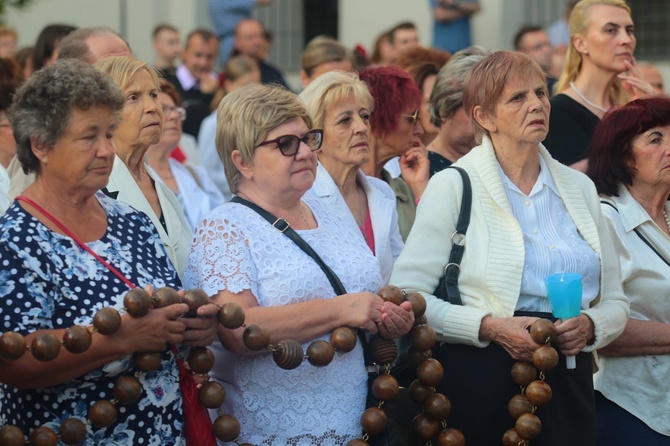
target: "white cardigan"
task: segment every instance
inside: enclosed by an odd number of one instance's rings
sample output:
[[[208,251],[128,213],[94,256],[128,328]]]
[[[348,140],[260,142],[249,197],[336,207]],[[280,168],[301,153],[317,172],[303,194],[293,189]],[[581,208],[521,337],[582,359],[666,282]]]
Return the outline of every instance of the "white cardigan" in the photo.
[[[357,174],[357,179],[363,187],[367,196],[371,221],[373,228],[375,243],[375,255],[380,265],[383,283],[388,284],[394,263],[402,250],[404,245],[398,229],[398,218],[396,208],[396,198],[390,186],[381,180],[367,176],[360,169]],[[316,195],[330,205],[331,209],[335,210],[347,224],[356,229],[356,233],[361,236],[361,241],[365,243],[364,237],[360,230],[356,221],[334,181],[327,170],[319,162],[315,181],[308,194]]]
[[[460,175],[451,168],[434,175],[420,201],[415,222],[404,249],[397,261],[390,282],[404,289],[418,290],[427,297],[428,307],[426,314],[429,323],[436,331],[440,340],[483,347],[489,344],[478,339],[481,321],[485,316],[508,317],[513,315],[519,294],[525,257],[522,231],[512,212],[502,181],[497,160],[490,140],[486,137],[482,144],[454,164],[467,170],[472,183],[473,193],[471,219],[466,238],[466,245],[458,283],[464,306],[451,305],[432,296],[447,263],[451,247],[450,237],[454,231],[461,204],[463,187]],[[609,343],[623,331],[629,314],[629,304],[622,291],[618,264],[611,240],[603,219],[594,185],[586,176],[555,161],[540,144],[539,152],[545,161],[567,210],[581,235],[599,256],[601,262],[600,291],[590,308],[582,311],[590,317],[594,324],[596,341],[583,350],[592,351]]]

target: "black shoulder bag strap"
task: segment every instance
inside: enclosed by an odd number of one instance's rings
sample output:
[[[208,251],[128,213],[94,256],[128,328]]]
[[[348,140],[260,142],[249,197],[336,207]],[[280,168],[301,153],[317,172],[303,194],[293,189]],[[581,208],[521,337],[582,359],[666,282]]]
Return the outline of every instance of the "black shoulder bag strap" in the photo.
[[[654,246],[641,234],[637,228],[632,229],[642,241],[661,259],[666,265],[670,266],[670,262],[664,258],[658,250],[654,248]],[[611,203],[602,199],[600,203],[611,206],[618,213],[619,213],[618,209]]]
[[[337,295],[348,294],[338,277],[313,249],[296,231],[292,229],[287,221],[274,215],[255,204],[245,199],[235,195],[230,201],[236,203],[246,206],[253,210],[266,220],[278,231],[286,236],[315,261],[326,275],[330,283]],[[367,339],[362,330],[356,330],[363,348],[365,362],[365,366],[372,365],[372,361],[369,355],[367,344]]]

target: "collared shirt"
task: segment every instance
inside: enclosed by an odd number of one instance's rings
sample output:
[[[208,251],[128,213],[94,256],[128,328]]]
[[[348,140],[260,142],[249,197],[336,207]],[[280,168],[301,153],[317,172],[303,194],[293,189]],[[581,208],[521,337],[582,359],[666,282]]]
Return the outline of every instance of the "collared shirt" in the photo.
[[[548,300],[544,278],[551,274],[562,272],[580,273],[583,277],[582,308],[588,308],[588,304],[597,296],[599,288],[600,264],[598,256],[578,232],[559,194],[545,161],[540,156],[540,174],[530,193],[526,195],[510,180],[500,168],[503,183],[512,211],[522,230],[525,250],[525,259],[519,297],[515,310],[551,312],[551,306]]]
[[[183,63],[177,67],[176,71],[176,75],[184,91],[188,91],[195,87],[195,88],[200,89],[199,85],[199,81],[194,77],[187,67]],[[210,72],[209,76],[213,79],[217,79],[216,73]]]

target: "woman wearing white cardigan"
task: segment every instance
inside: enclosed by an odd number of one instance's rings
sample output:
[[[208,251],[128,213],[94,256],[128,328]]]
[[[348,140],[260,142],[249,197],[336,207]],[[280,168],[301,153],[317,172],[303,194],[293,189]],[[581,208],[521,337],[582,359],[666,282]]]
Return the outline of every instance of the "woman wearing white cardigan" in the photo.
[[[395,268],[390,282],[404,289],[417,290],[426,296],[428,321],[443,342],[438,357],[445,368],[445,379],[437,388],[451,399],[453,410],[446,423],[464,432],[468,446],[499,444],[506,430],[515,426],[507,411],[507,403],[520,390],[510,377],[511,366],[518,360],[530,361],[537,346],[527,330],[538,317],[552,318],[543,278],[556,272],[574,272],[583,274],[582,313],[577,317],[555,323],[558,335],[554,345],[560,353],[559,365],[545,377],[553,390],[552,400],[536,412],[542,423],[542,432],[532,445],[592,445],[595,437],[591,352],[610,342],[623,331],[629,311],[628,302],[622,292],[618,268],[601,214],[595,188],[585,176],[554,161],[541,144],[548,130],[549,101],[545,78],[539,66],[525,55],[500,50],[476,64],[466,82],[463,101],[467,114],[473,119],[480,144],[455,164],[466,170],[472,182],[472,210],[458,284],[464,305],[452,305],[433,296],[448,259],[463,194],[463,183],[458,173],[449,169],[434,176],[422,197],[414,226]],[[565,355],[577,355],[577,370],[566,371]],[[481,420],[488,421],[483,430]]]

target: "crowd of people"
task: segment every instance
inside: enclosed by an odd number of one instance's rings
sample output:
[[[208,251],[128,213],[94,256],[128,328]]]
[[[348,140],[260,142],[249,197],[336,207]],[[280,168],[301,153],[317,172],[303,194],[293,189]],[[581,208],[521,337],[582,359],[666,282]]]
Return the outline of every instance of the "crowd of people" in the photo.
[[[91,404],[110,395],[119,376],[137,376],[142,391],[138,401],[120,409],[115,422],[101,427],[87,423],[84,444],[184,444],[184,400],[179,385],[179,357],[195,347],[210,347],[215,361],[210,375],[227,393],[223,406],[209,409],[213,421],[222,413],[233,414],[241,424],[237,444],[276,445],[346,445],[361,437],[371,368],[365,341],[346,352],[336,351],[329,366],[315,367],[305,361],[294,370],[279,368],[271,351],[250,349],[244,327],[229,329],[217,323],[217,308],[233,302],[244,310],[246,326],[262,326],[273,345],[291,339],[306,347],[315,340],[328,341],[337,327],[355,328],[363,340],[376,336],[404,343],[417,320],[409,302],[393,302],[377,295],[384,284],[423,294],[427,304],[425,319],[439,341],[432,354],[443,365],[444,377],[434,388],[452,402],[446,425],[462,431],[468,445],[498,445],[513,423],[507,404],[520,390],[509,374],[516,362],[531,362],[539,347],[529,329],[540,318],[554,323],[558,366],[545,376],[554,393],[549,403],[533,410],[543,425],[532,445],[670,445],[669,392],[664,382],[670,370],[670,307],[667,302],[670,268],[670,103],[654,65],[635,61],[636,40],[630,6],[622,0],[571,1],[564,19],[547,28],[532,23],[518,29],[510,52],[472,45],[468,20],[482,8],[478,1],[430,0],[436,22],[433,48],[422,48],[414,24],[403,21],[379,36],[369,57],[326,35],[307,42],[301,57],[300,93],[292,92],[279,69],[268,60],[271,33],[250,14],[258,0],[231,9],[229,2],[209,0],[214,29],[198,28],[184,36],[171,24],[160,24],[151,35],[156,56],[152,62],[135,59],[127,42],[112,29],[48,25],[31,48],[17,50],[17,31],[0,26],[0,333],[24,334],[28,345],[41,334],[53,334],[60,340],[72,325],[92,326],[96,312],[105,306],[121,310],[121,329],[107,337],[94,332],[91,347],[83,354],[62,350],[53,361],[43,362],[28,354],[13,360],[0,354],[0,429],[13,424],[28,434],[43,425],[55,430],[67,418],[88,419]],[[193,314],[186,303],[156,308],[140,319],[124,312],[124,296],[129,288],[202,288],[212,301]],[[568,319],[554,317],[545,278],[558,272],[581,275],[580,314]],[[454,284],[461,299],[445,301],[436,292],[458,244],[464,249]],[[145,372],[133,358],[146,352],[160,352],[160,367]],[[466,235],[459,235],[463,208],[470,218]]]

